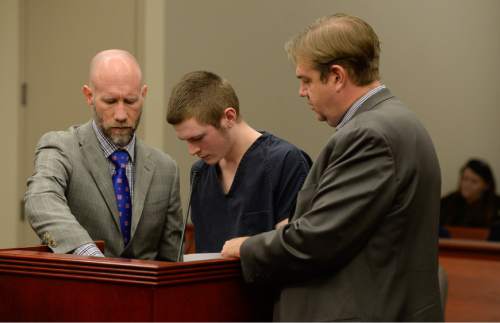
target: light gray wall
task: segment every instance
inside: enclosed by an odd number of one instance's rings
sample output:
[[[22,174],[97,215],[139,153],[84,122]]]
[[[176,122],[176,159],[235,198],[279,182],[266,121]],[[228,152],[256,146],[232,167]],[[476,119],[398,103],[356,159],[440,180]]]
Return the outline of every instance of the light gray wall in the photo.
[[[360,16],[373,26],[382,41],[381,73],[383,82],[419,116],[433,138],[440,161],[443,175],[443,193],[455,188],[459,168],[469,156],[481,156],[491,163],[496,174],[500,174],[500,141],[495,139],[498,135],[500,93],[497,89],[500,83],[500,0],[433,0],[411,1],[389,0],[367,1],[278,0],[272,1],[260,0],[246,1],[214,0],[208,1],[184,0],[167,2],[166,25],[166,82],[168,92],[184,73],[198,69],[211,70],[227,78],[234,86],[239,95],[244,118],[257,129],[265,129],[296,144],[305,150],[314,158],[333,131],[327,125],[317,122],[304,101],[297,96],[298,83],[293,74],[293,67],[287,60],[283,47],[286,40],[318,17],[337,12],[343,12]],[[187,175],[194,158],[188,156],[184,143],[178,141],[170,127],[165,130],[166,140],[165,149],[178,160],[184,177],[182,183],[183,195],[187,194]]]

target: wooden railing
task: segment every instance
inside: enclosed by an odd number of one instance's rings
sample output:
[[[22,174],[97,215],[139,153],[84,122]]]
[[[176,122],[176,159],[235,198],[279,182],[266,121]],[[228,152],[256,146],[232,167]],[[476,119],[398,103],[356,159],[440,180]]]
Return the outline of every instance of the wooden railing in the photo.
[[[446,226],[445,228],[447,229],[453,239],[464,239],[477,240],[481,240],[485,241],[487,238],[489,234],[489,229],[487,228],[475,228],[471,227],[451,226]]]
[[[462,239],[441,239],[439,243],[439,264],[447,271],[448,281],[448,294],[445,313],[445,321],[500,321],[500,243]]]

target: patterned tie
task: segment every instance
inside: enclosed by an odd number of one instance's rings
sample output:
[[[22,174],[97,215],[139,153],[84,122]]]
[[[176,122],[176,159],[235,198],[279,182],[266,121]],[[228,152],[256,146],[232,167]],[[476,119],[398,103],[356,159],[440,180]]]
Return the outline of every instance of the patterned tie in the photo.
[[[127,245],[130,239],[130,233],[132,209],[130,191],[126,173],[126,167],[129,160],[129,155],[127,151],[123,150],[117,150],[110,155],[110,160],[115,166],[115,170],[112,178],[120,221],[120,227],[123,237],[125,246]]]

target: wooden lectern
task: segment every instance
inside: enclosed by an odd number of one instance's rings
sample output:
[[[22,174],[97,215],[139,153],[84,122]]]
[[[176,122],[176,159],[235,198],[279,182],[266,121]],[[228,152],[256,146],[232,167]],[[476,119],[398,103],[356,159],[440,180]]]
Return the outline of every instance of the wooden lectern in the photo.
[[[242,279],[239,260],[220,259],[177,263],[110,258],[97,258],[55,254],[45,247],[0,250],[0,321],[271,321],[273,304],[270,293],[245,284]],[[439,263],[447,270],[449,290],[445,317],[447,321],[500,321],[500,244],[488,242],[447,239],[441,239]]]
[[[242,279],[239,260],[218,259],[178,263],[112,258],[97,258],[51,253],[47,247],[34,247],[32,248],[6,249],[0,250],[0,321],[272,321],[272,303],[269,297],[244,283]]]

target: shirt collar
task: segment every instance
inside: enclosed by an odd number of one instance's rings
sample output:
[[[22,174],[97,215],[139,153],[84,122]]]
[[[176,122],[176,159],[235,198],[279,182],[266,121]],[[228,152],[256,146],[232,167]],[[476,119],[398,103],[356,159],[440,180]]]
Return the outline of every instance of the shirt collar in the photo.
[[[92,122],[93,129],[99,142],[105,156],[107,159],[115,151],[119,149],[126,150],[129,154],[131,163],[135,162],[134,161],[134,157],[136,137],[135,133],[129,143],[124,147],[119,147],[112,142],[107,136],[103,134],[100,128],[99,128],[96,123],[94,119]]]
[[[364,102],[377,93],[386,87],[386,86],[382,84],[378,86],[369,91],[364,95],[360,98],[354,102],[344,115],[341,120],[336,127],[337,131],[350,121],[356,112],[357,112]]]

